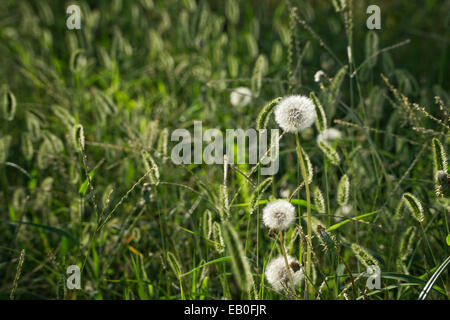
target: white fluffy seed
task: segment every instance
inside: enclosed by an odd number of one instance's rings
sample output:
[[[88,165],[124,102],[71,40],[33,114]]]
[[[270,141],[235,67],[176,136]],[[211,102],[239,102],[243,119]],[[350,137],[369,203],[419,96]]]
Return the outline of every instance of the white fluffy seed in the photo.
[[[252,99],[252,93],[250,89],[246,87],[238,87],[231,92],[230,97],[230,103],[235,107],[244,107],[250,104],[250,103]]]
[[[271,229],[279,230],[283,230],[289,228],[293,223],[295,219],[295,207],[289,202],[285,200],[279,200],[268,203],[263,210],[263,221],[266,226]]]
[[[283,256],[278,256],[278,257],[270,261],[266,268],[265,273],[267,280],[274,289],[278,291],[282,291],[288,289],[290,285],[289,280],[288,270]],[[290,272],[292,276],[293,284],[295,288],[299,285],[304,276],[303,271],[298,261],[294,258],[288,255],[287,257],[289,268],[290,266]]]
[[[274,112],[276,121],[281,128],[287,132],[300,132],[310,127],[314,122],[316,117],[316,113],[314,105],[311,99],[305,96],[298,95],[294,95],[283,98],[276,107]]]

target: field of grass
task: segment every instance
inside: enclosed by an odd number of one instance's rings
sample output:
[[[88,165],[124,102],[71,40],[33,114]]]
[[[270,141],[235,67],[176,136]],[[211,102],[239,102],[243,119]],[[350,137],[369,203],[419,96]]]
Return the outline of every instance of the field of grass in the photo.
[[[447,158],[450,144],[450,49],[450,1],[248,0],[135,0],[62,1],[2,0],[0,4],[0,299],[376,299],[450,299],[449,255],[450,183]],[[279,129],[273,111],[279,97],[301,95],[313,98],[318,118],[311,127],[298,133],[283,133],[279,142],[279,171],[271,176],[261,175],[261,166],[249,164],[174,164],[170,155],[177,142],[170,138],[175,129],[186,129],[193,134],[194,121],[201,121],[204,129]],[[276,199],[289,200],[295,208],[295,222],[284,230],[268,230],[262,211]],[[281,289],[271,282],[265,271],[272,259],[289,257],[297,261]],[[66,7],[73,3],[81,7],[81,29],[68,30]],[[368,30],[366,8],[373,3],[381,8],[381,30]],[[381,273],[380,288],[367,287],[367,266],[378,266]],[[70,289],[67,285],[72,264],[80,268],[81,289]],[[249,88],[248,104],[229,100],[238,87]],[[298,271],[302,274],[299,286],[292,285]]]

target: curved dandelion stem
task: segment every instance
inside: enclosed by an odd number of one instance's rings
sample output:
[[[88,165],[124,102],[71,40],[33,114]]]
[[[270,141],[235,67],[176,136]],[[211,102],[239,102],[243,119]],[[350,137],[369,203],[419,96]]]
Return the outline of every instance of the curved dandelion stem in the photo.
[[[312,226],[311,217],[311,206],[310,193],[306,168],[301,149],[299,136],[297,131],[295,135],[296,137],[296,148],[301,168],[302,174],[305,184],[306,197],[307,205],[307,233],[309,241],[312,241],[312,233],[311,224]],[[311,276],[311,246],[307,244],[306,274],[308,278]],[[313,289],[312,285],[308,282],[307,288],[310,295],[314,294],[312,293]]]
[[[296,297],[295,292],[294,283],[294,279],[290,269],[290,265],[289,265],[286,251],[284,243],[283,231],[281,229],[279,232],[280,248],[281,246],[282,255],[283,255],[286,267],[287,275],[288,275],[289,289],[293,292],[290,294],[288,294],[288,297],[292,296],[291,295],[295,298]]]

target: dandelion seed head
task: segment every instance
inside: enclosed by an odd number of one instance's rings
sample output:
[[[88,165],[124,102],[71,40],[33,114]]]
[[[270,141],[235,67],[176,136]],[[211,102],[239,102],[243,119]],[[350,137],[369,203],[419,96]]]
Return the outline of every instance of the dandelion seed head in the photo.
[[[265,270],[266,278],[273,288],[278,291],[282,291],[289,287],[289,276],[284,257],[280,255],[276,258],[270,261]],[[301,281],[304,277],[303,271],[298,261],[294,258],[288,255],[287,257],[288,263],[293,280],[294,287],[298,287]]]
[[[246,87],[238,87],[231,92],[230,97],[230,103],[235,107],[244,107],[249,105],[252,99],[252,93],[250,89]]]
[[[314,105],[311,99],[305,96],[295,95],[283,98],[280,102],[276,107],[274,112],[276,121],[281,128],[287,132],[293,132],[302,131],[310,127],[314,122],[316,117],[316,113]]]
[[[328,128],[318,135],[317,140],[317,141],[334,142],[334,140],[338,140],[342,138],[342,133],[338,130],[334,128]]]
[[[345,216],[349,216],[353,210],[353,207],[351,205],[347,204],[346,204],[342,206],[341,206],[337,209],[336,214],[338,217]]]
[[[273,202],[268,203],[263,210],[263,221],[266,226],[271,229],[280,230],[286,229],[291,226],[295,219],[295,207],[289,202],[285,200],[278,200]]]

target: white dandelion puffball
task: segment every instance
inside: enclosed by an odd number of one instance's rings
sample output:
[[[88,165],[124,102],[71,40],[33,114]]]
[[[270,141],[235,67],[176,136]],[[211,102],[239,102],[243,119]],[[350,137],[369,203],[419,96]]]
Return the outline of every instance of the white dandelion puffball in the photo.
[[[334,128],[328,128],[318,135],[317,140],[319,143],[320,141],[333,142],[334,140],[338,140],[342,138],[342,133],[338,130]]]
[[[275,112],[275,119],[278,124],[281,128],[287,132],[293,132],[302,131],[310,127],[314,123],[316,116],[315,106],[311,100],[305,96],[295,95],[283,98],[276,107]]]
[[[340,219],[338,218],[346,217],[351,216],[349,215],[353,212],[353,208],[351,205],[347,204],[346,205],[339,207],[336,212],[336,217],[338,221]]]
[[[275,290],[280,291],[285,290],[290,287],[288,271],[284,257],[280,255],[276,258],[270,261],[266,268],[265,272],[267,280]],[[288,255],[287,258],[291,276],[292,276],[294,288],[297,288],[304,276],[303,271],[298,261],[294,258]]]
[[[281,230],[289,228],[295,220],[295,207],[289,202],[285,200],[279,200],[268,203],[263,210],[263,221],[266,226],[271,229]]]
[[[238,87],[231,92],[230,97],[230,103],[235,107],[244,107],[250,104],[250,103],[252,99],[252,93],[250,89],[246,87]]]

